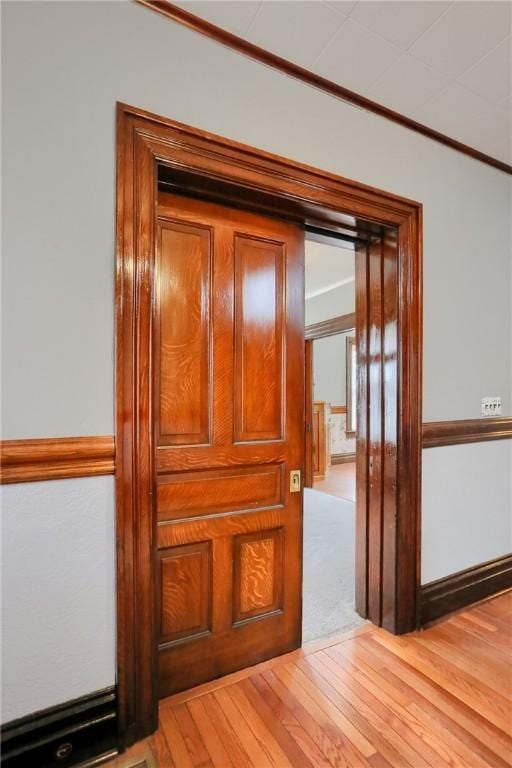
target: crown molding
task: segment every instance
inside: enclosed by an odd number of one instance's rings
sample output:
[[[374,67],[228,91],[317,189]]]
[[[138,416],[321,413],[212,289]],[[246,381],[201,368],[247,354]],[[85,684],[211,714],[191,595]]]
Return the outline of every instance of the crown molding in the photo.
[[[159,13],[184,26],[257,61],[273,68],[346,102],[348,102],[391,121],[508,174],[512,174],[512,165],[484,153],[406,116],[291,62],[217,26],[165,0],[134,0],[137,2]]]

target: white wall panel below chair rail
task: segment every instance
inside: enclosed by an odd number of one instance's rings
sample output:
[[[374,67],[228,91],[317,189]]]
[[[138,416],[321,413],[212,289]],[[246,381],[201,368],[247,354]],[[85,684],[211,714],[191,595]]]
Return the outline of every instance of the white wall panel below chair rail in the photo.
[[[512,439],[432,448],[423,451],[422,508],[422,584],[427,583],[506,554],[512,552]]]
[[[114,477],[91,477],[1,486],[2,527],[2,648],[3,698],[1,712],[4,723],[25,715],[81,696],[114,684],[116,677],[115,650],[115,628],[116,624],[115,591]]]

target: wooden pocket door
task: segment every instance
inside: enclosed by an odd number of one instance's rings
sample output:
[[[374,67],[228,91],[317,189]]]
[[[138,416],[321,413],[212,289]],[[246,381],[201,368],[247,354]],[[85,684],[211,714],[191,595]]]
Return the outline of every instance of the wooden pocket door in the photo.
[[[228,207],[160,193],[157,214],[157,250],[154,268],[154,300],[152,374],[153,393],[154,491],[158,551],[157,600],[159,635],[159,692],[165,696],[297,647],[300,643],[302,493],[289,492],[289,471],[302,468],[304,451],[303,266],[303,232],[301,227]]]

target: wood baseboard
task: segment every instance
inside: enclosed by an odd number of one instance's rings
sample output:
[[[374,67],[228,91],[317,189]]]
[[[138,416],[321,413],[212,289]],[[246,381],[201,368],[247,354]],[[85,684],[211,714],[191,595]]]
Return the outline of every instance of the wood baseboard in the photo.
[[[49,438],[18,440],[5,440],[0,443],[0,483],[15,483],[114,474],[115,446],[113,436],[87,436],[83,437]]]
[[[336,465],[348,463],[354,463],[356,460],[356,453],[351,453],[349,454],[331,454],[331,465]]]
[[[6,768],[26,768],[31,765],[40,768],[51,768],[59,766],[90,765],[99,765],[103,758],[113,758],[117,752],[117,697],[115,687],[110,687],[79,698],[32,714],[3,725],[1,729],[2,766]]]
[[[475,566],[427,584],[421,587],[420,612],[420,623],[423,625],[435,619],[504,590],[512,587],[512,553],[500,558]]]

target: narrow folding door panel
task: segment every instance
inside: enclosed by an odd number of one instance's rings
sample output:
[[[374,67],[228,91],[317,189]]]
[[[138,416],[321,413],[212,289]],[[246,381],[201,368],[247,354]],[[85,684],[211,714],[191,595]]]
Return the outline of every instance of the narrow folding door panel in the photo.
[[[373,623],[380,625],[382,616],[382,593],[381,589],[382,571],[382,534],[383,518],[382,514],[383,494],[382,484],[383,466],[383,385],[384,367],[382,327],[383,321],[382,257],[382,241],[380,237],[369,244],[369,262],[368,266],[370,289],[368,293],[368,384],[369,406],[368,440],[369,464],[367,491],[368,497],[368,616]]]
[[[313,452],[314,448],[313,433],[313,340],[305,340],[305,425],[306,429],[305,434],[305,476],[304,483],[305,487],[313,487]]]
[[[382,623],[387,629],[396,625],[396,606],[398,601],[396,571],[398,537],[396,517],[398,480],[397,473],[398,429],[398,326],[397,306],[398,280],[397,235],[396,230],[386,229],[383,234],[382,243],[382,282],[383,288],[382,335],[384,366],[382,387],[385,406],[383,417],[383,471],[382,486],[383,490],[382,507]]]
[[[161,193],[158,208],[158,251],[155,271],[154,404],[156,514],[160,563],[157,605],[160,619],[159,686],[162,697],[296,647],[300,642],[302,493],[289,492],[289,471],[302,468],[304,437],[303,329],[303,232],[296,226],[214,204]]]
[[[357,612],[364,618],[368,618],[368,593],[369,589],[367,561],[368,557],[368,527],[369,479],[368,464],[369,438],[369,378],[368,374],[369,346],[368,290],[369,280],[369,250],[367,244],[359,244],[355,253],[356,319],[357,379],[356,386],[356,492],[355,561],[356,565],[355,582],[355,603]]]

